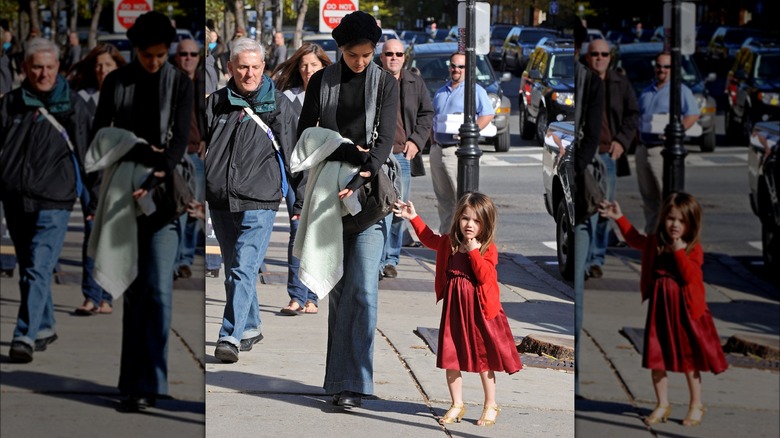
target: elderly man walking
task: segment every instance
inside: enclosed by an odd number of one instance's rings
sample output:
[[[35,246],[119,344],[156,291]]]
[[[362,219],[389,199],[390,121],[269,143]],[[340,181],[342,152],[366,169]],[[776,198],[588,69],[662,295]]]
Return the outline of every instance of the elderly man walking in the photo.
[[[400,165],[402,186],[401,198],[404,203],[408,201],[411,189],[411,171],[410,162],[421,151],[430,135],[433,116],[433,108],[429,93],[422,77],[403,68],[405,57],[403,45],[399,40],[391,39],[384,43],[380,57],[383,66],[400,82],[400,102],[393,143],[393,153]],[[387,218],[389,230],[385,244],[380,275],[390,278],[398,277],[396,267],[399,263],[404,229],[404,219],[395,217],[392,213]]]
[[[9,354],[10,359],[15,362],[29,362],[33,360],[33,351],[45,351],[48,344],[57,340],[51,286],[52,273],[61,251],[71,210],[83,186],[83,160],[88,143],[92,117],[86,103],[71,90],[67,82],[59,74],[59,50],[50,40],[35,38],[28,43],[23,65],[26,78],[21,87],[5,95],[0,102],[0,197],[3,204],[9,233],[13,241],[19,265],[21,302]],[[95,205],[86,206],[85,216],[92,213]],[[97,200],[97,192],[91,198]]]
[[[206,105],[207,130],[206,137],[206,198],[225,267],[226,306],[214,356],[226,363],[238,362],[239,351],[248,351],[263,338],[256,290],[259,268],[267,250],[277,210],[284,193],[282,166],[287,166],[278,160],[275,142],[290,140],[294,134],[289,131],[290,124],[283,119],[288,113],[289,100],[276,90],[269,76],[263,74],[265,51],[255,40],[240,38],[234,41],[228,66],[232,76],[227,85],[209,96]],[[300,214],[304,196],[302,186],[296,193],[297,202],[292,215]]]

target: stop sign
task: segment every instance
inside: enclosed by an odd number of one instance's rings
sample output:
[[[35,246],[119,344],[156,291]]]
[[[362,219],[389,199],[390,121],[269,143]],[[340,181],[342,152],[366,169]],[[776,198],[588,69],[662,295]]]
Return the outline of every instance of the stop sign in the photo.
[[[117,33],[121,33],[125,32],[134,24],[137,17],[152,10],[151,0],[115,0],[115,10],[114,31]]]
[[[358,1],[346,0],[320,0],[320,22],[319,31],[322,33],[329,33],[337,27],[343,17],[348,14],[357,10],[358,8]]]

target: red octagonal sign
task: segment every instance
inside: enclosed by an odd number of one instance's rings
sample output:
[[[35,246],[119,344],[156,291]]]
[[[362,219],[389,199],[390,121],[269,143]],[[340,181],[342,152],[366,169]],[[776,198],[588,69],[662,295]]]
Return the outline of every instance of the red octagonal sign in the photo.
[[[138,16],[150,11],[151,7],[147,0],[122,0],[117,4],[116,11],[116,17],[117,21],[125,30],[131,28]]]
[[[334,30],[338,25],[344,16],[357,10],[352,0],[328,0],[322,5],[321,12],[322,20],[327,27]]]

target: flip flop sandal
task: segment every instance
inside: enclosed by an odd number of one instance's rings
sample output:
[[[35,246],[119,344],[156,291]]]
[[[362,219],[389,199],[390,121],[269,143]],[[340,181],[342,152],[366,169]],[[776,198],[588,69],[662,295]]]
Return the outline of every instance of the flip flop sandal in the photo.
[[[90,316],[95,314],[99,312],[99,308],[90,301],[86,301],[82,306],[75,309],[73,314],[80,316]]]
[[[307,301],[304,306],[302,310],[302,313],[309,314],[316,314],[318,313],[318,309],[317,305],[310,301]]]
[[[95,313],[106,314],[112,314],[113,311],[112,306],[105,301],[101,301],[100,306],[100,307],[95,310]]]
[[[289,305],[281,309],[280,310],[280,314],[287,316],[296,316],[305,309],[299,305],[296,301],[291,301]],[[293,306],[295,306],[298,308],[293,308]]]

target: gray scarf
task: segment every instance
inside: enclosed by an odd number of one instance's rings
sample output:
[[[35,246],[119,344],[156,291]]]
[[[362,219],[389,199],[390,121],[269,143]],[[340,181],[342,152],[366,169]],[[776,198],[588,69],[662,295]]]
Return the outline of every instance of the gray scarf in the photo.
[[[320,96],[320,126],[338,131],[336,120],[341,78],[341,61],[324,68]],[[377,96],[383,91],[378,89],[382,70],[379,66],[372,62],[367,68],[365,95],[366,123],[366,138],[365,145],[372,144],[372,133],[376,114]]]

